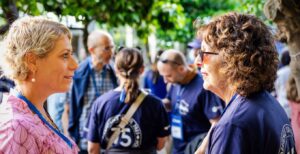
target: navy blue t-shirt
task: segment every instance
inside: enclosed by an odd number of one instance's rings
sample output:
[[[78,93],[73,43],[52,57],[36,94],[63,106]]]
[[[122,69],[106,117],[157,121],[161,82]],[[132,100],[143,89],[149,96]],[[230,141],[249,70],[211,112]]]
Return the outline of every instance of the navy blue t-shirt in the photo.
[[[212,128],[207,153],[212,154],[218,153],[221,154],[263,154],[292,153],[293,147],[295,152],[295,145],[293,132],[288,118],[281,106],[267,91],[261,91],[263,92],[256,93],[248,97],[243,97],[239,95],[228,105],[219,122]]]
[[[162,99],[166,97],[166,93],[167,93],[166,89],[166,85],[162,76],[158,74],[158,76],[156,78],[156,82],[154,83],[153,81],[155,77],[154,76],[154,72],[151,70],[150,70],[145,73],[144,84],[144,88],[150,89],[152,94],[153,94],[158,97]]]
[[[145,97],[142,103],[136,111],[123,131],[116,140],[118,141],[113,143],[112,148],[123,149],[139,149],[137,150],[156,148],[157,142],[157,137],[164,137],[170,135],[170,128],[166,111],[161,101],[156,97],[150,94]],[[131,105],[129,104],[119,102],[120,93],[122,92],[113,90],[106,93],[101,96],[95,101],[93,105],[88,123],[88,130],[87,139],[93,142],[100,143],[102,149],[106,148],[108,141],[113,132],[114,128],[119,124],[121,116],[124,116]]]
[[[173,153],[177,154],[184,153],[185,148],[188,142],[190,142],[193,138],[202,133],[208,132],[211,126],[210,119],[216,118],[220,116],[223,110],[224,103],[221,99],[211,92],[204,89],[203,86],[203,79],[198,73],[188,84],[184,85],[173,85],[170,90],[169,97],[172,103],[172,114],[179,115],[181,116],[183,125],[182,133],[183,135],[183,139],[178,139],[173,137],[174,144]]]

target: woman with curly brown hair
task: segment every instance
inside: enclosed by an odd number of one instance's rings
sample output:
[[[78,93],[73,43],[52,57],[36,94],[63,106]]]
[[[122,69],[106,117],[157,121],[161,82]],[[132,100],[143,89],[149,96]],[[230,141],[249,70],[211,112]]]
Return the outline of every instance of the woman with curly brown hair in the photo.
[[[206,150],[207,153],[232,153],[236,154],[243,153],[259,154],[266,153],[295,153],[295,145],[293,132],[288,118],[284,111],[276,99],[269,94],[269,91],[273,89],[273,85],[276,77],[276,73],[278,62],[278,56],[274,44],[273,38],[268,28],[262,21],[251,15],[246,15],[235,13],[230,13],[219,17],[198,29],[198,36],[203,39],[202,46],[198,54],[197,61],[198,66],[200,66],[204,81],[203,87],[213,92],[225,101],[226,107],[219,122],[211,129],[208,146]]]

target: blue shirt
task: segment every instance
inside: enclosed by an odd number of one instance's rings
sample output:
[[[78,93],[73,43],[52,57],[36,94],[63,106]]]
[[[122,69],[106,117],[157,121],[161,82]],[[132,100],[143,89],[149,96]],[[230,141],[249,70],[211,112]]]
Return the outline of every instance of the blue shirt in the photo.
[[[68,131],[71,136],[76,142],[77,143],[79,143],[80,139],[80,135],[81,135],[79,130],[80,128],[80,122],[79,120],[82,114],[83,110],[84,102],[89,85],[93,84],[90,80],[90,75],[91,77],[92,73],[90,65],[91,58],[89,56],[88,58],[81,62],[78,68],[75,72],[74,74],[72,87],[70,91],[68,96],[69,96],[68,100],[70,108],[69,116],[69,120]],[[114,72],[112,68],[108,63],[106,68],[111,79],[114,84],[114,87],[117,87],[117,80]]]
[[[170,98],[172,105],[172,113],[178,115],[182,116],[183,128],[183,140],[173,138],[174,146],[173,153],[184,153],[185,148],[187,143],[191,141],[195,137],[200,134],[206,132],[210,129],[211,125],[209,120],[216,118],[220,116],[223,108],[223,101],[215,95],[209,91],[205,90],[203,87],[203,79],[198,73],[188,84],[184,85],[176,85],[171,87],[170,92]]]
[[[219,154],[265,154],[286,153],[291,152],[293,147],[295,152],[295,144],[292,129],[288,118],[280,104],[266,91],[262,91],[254,94],[248,97],[243,97],[239,95],[229,104],[220,120],[211,131],[207,153],[212,154],[218,153]]]
[[[79,126],[80,138],[79,147],[82,149],[87,149],[87,141],[85,137],[86,132],[84,129],[85,125],[86,126],[93,102],[95,101],[97,97],[110,90],[114,89],[114,83],[109,72],[110,67],[109,69],[108,65],[104,65],[102,70],[97,72],[93,69],[91,60],[90,63],[90,67],[91,71],[93,71],[89,78],[89,83],[87,89],[87,90],[84,95],[84,99],[82,109],[82,113],[79,120]]]
[[[144,80],[144,88],[149,89],[150,89],[151,93],[158,97],[162,99],[166,97],[166,85],[162,76],[158,74],[156,77],[155,76],[153,71],[151,70],[150,70],[146,72]],[[156,81],[155,79],[153,78],[156,78]],[[153,81],[155,80],[155,82]]]
[[[152,95],[147,95],[142,103],[136,111],[122,133],[121,132],[117,140],[112,146],[112,148],[125,149],[143,149],[156,148],[157,142],[157,137],[164,137],[170,135],[170,129],[167,114],[161,101],[157,98]],[[102,95],[94,102],[88,124],[88,130],[87,139],[93,142],[100,143],[101,148],[105,149],[107,145],[109,139],[115,127],[119,124],[121,116],[123,116],[131,106],[130,103],[121,103],[119,99],[121,92],[113,90]]]

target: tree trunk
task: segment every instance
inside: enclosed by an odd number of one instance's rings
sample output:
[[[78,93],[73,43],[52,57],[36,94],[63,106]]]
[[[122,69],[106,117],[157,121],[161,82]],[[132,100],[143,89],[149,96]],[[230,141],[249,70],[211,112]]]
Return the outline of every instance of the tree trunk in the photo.
[[[297,87],[298,95],[300,94],[300,4],[299,0],[269,0],[265,3],[264,10],[265,16],[272,20],[277,24],[278,30],[279,30],[277,35],[279,40],[283,41],[283,42],[287,43],[289,50],[291,58],[291,64],[290,62],[291,72],[296,82]]]
[[[7,22],[8,23],[0,27],[0,35],[4,35],[9,28],[12,23],[17,19],[18,19],[19,15],[16,5],[14,0],[6,0],[5,2],[4,0],[2,7],[3,13]]]

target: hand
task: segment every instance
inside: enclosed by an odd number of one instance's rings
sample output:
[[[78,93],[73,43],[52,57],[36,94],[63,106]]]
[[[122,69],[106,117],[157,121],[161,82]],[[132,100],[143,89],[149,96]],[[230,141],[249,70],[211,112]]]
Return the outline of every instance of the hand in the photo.
[[[170,100],[166,98],[162,99],[162,101],[165,107],[167,112],[171,112],[172,108],[172,105]]]

